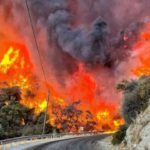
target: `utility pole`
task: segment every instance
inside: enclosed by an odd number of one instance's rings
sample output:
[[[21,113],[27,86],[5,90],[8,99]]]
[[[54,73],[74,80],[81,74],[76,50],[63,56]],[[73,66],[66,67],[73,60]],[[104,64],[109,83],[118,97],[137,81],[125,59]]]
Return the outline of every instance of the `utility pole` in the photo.
[[[41,66],[41,67],[46,84],[47,82],[47,80],[45,72],[43,62],[42,64],[42,59],[41,55],[40,50],[36,36],[36,33],[34,29],[34,26],[31,13],[30,10],[28,2],[28,0],[25,0],[25,4],[27,9],[28,14],[30,23],[31,24],[31,28],[33,33],[33,37],[35,42],[36,49],[38,53]],[[47,114],[48,108],[50,97],[50,93],[48,90],[48,95],[47,104],[44,117],[43,128],[42,135],[45,134],[45,127],[47,118]]]
[[[46,134],[45,133],[45,129],[46,125],[47,117],[48,108],[50,99],[50,92],[48,91],[47,104],[45,111],[44,117],[43,128],[42,135]]]

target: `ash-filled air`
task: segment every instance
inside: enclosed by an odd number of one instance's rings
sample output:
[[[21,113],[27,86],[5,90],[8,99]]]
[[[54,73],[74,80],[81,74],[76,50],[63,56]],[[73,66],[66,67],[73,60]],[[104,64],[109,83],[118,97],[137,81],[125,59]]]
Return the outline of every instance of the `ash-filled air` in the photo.
[[[22,83],[22,78],[30,81],[30,85],[34,85],[34,88],[30,88],[30,92],[33,90],[34,95],[50,90],[52,101],[61,101],[61,103],[70,104],[80,100],[80,109],[84,111],[90,111],[97,119],[101,118],[101,114],[107,114],[107,119],[113,120],[120,112],[121,95],[116,91],[115,86],[120,80],[130,78],[135,78],[136,76],[133,70],[139,65],[140,59],[139,55],[145,54],[140,46],[140,50],[135,50],[141,43],[145,43],[147,38],[142,39],[140,38],[146,27],[149,22],[150,12],[150,2],[147,0],[140,1],[140,0],[125,1],[115,0],[36,0],[0,0],[0,50],[3,49],[0,58],[0,62],[5,62],[3,58],[8,54],[6,47],[13,53],[13,48],[8,46],[16,45],[14,47],[15,53],[18,53],[17,47],[18,43],[24,46],[28,50],[20,50],[21,57],[17,60],[26,59],[21,61],[34,67],[33,68],[29,74],[23,73],[28,68],[23,68],[20,76],[18,75],[17,80]],[[13,77],[11,78],[9,70],[13,71],[18,69],[16,64],[17,58],[15,58],[11,65],[7,66],[7,72],[0,72],[0,74],[7,74],[8,81],[14,81]],[[40,100],[42,96],[38,96],[38,100],[34,99],[32,106],[36,106],[38,110],[39,104],[44,104],[47,102]],[[36,79],[38,83],[35,90],[34,80],[28,75],[31,74],[37,77]],[[43,67],[47,82],[45,85],[45,83],[41,66],[41,62]],[[24,53],[29,53],[29,57],[25,58],[23,57]],[[38,45],[38,51],[36,46],[35,39]],[[27,105],[27,103],[24,99],[23,104]],[[34,31],[36,39],[32,36]],[[0,82],[3,83],[3,78],[1,78]],[[10,85],[15,85],[15,81]],[[28,88],[33,86],[24,86]],[[32,31],[32,24],[34,29]],[[52,114],[51,110],[48,111]]]

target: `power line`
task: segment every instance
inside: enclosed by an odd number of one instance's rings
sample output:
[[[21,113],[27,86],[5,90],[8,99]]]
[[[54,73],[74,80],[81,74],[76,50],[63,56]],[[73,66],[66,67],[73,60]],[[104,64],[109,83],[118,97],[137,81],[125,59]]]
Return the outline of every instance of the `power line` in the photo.
[[[35,45],[38,53],[41,66],[41,67],[43,74],[44,78],[47,84],[47,79],[45,74],[44,67],[43,65],[41,56],[40,51],[36,37],[36,36],[33,23],[32,18],[29,7],[27,0],[25,0],[26,5],[28,13],[31,26],[34,38],[35,42]],[[43,127],[42,134],[45,134],[46,125],[47,117],[48,108],[50,97],[50,93],[48,89],[48,91],[47,106],[46,107],[44,117],[43,123]]]
[[[36,36],[33,23],[32,18],[29,7],[27,0],[25,0],[26,5],[28,13],[31,26],[31,27],[33,34],[34,39],[36,48],[38,53],[41,66],[41,67],[43,74],[44,78],[47,84],[47,79],[45,74],[44,67],[42,62],[42,58],[40,52],[40,51],[36,37]]]

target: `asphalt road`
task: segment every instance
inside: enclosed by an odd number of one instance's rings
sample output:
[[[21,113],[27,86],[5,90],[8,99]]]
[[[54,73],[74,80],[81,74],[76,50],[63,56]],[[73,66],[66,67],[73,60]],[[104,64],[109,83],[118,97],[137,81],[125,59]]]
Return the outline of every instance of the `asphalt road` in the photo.
[[[108,135],[102,135],[100,136],[93,136],[89,137],[79,138],[68,140],[67,140],[56,142],[44,144],[40,146],[34,148],[31,150],[94,150],[94,146],[96,141],[100,140],[106,137]]]

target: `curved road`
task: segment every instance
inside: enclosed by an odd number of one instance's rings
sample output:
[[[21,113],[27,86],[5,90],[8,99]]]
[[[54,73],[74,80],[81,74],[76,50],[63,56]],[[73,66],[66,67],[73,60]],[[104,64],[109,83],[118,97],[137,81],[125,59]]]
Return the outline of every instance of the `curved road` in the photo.
[[[94,136],[79,138],[67,140],[56,142],[49,143],[38,146],[39,147],[32,148],[32,150],[95,150],[94,148],[95,142],[104,138],[109,135],[102,135],[100,136]]]

